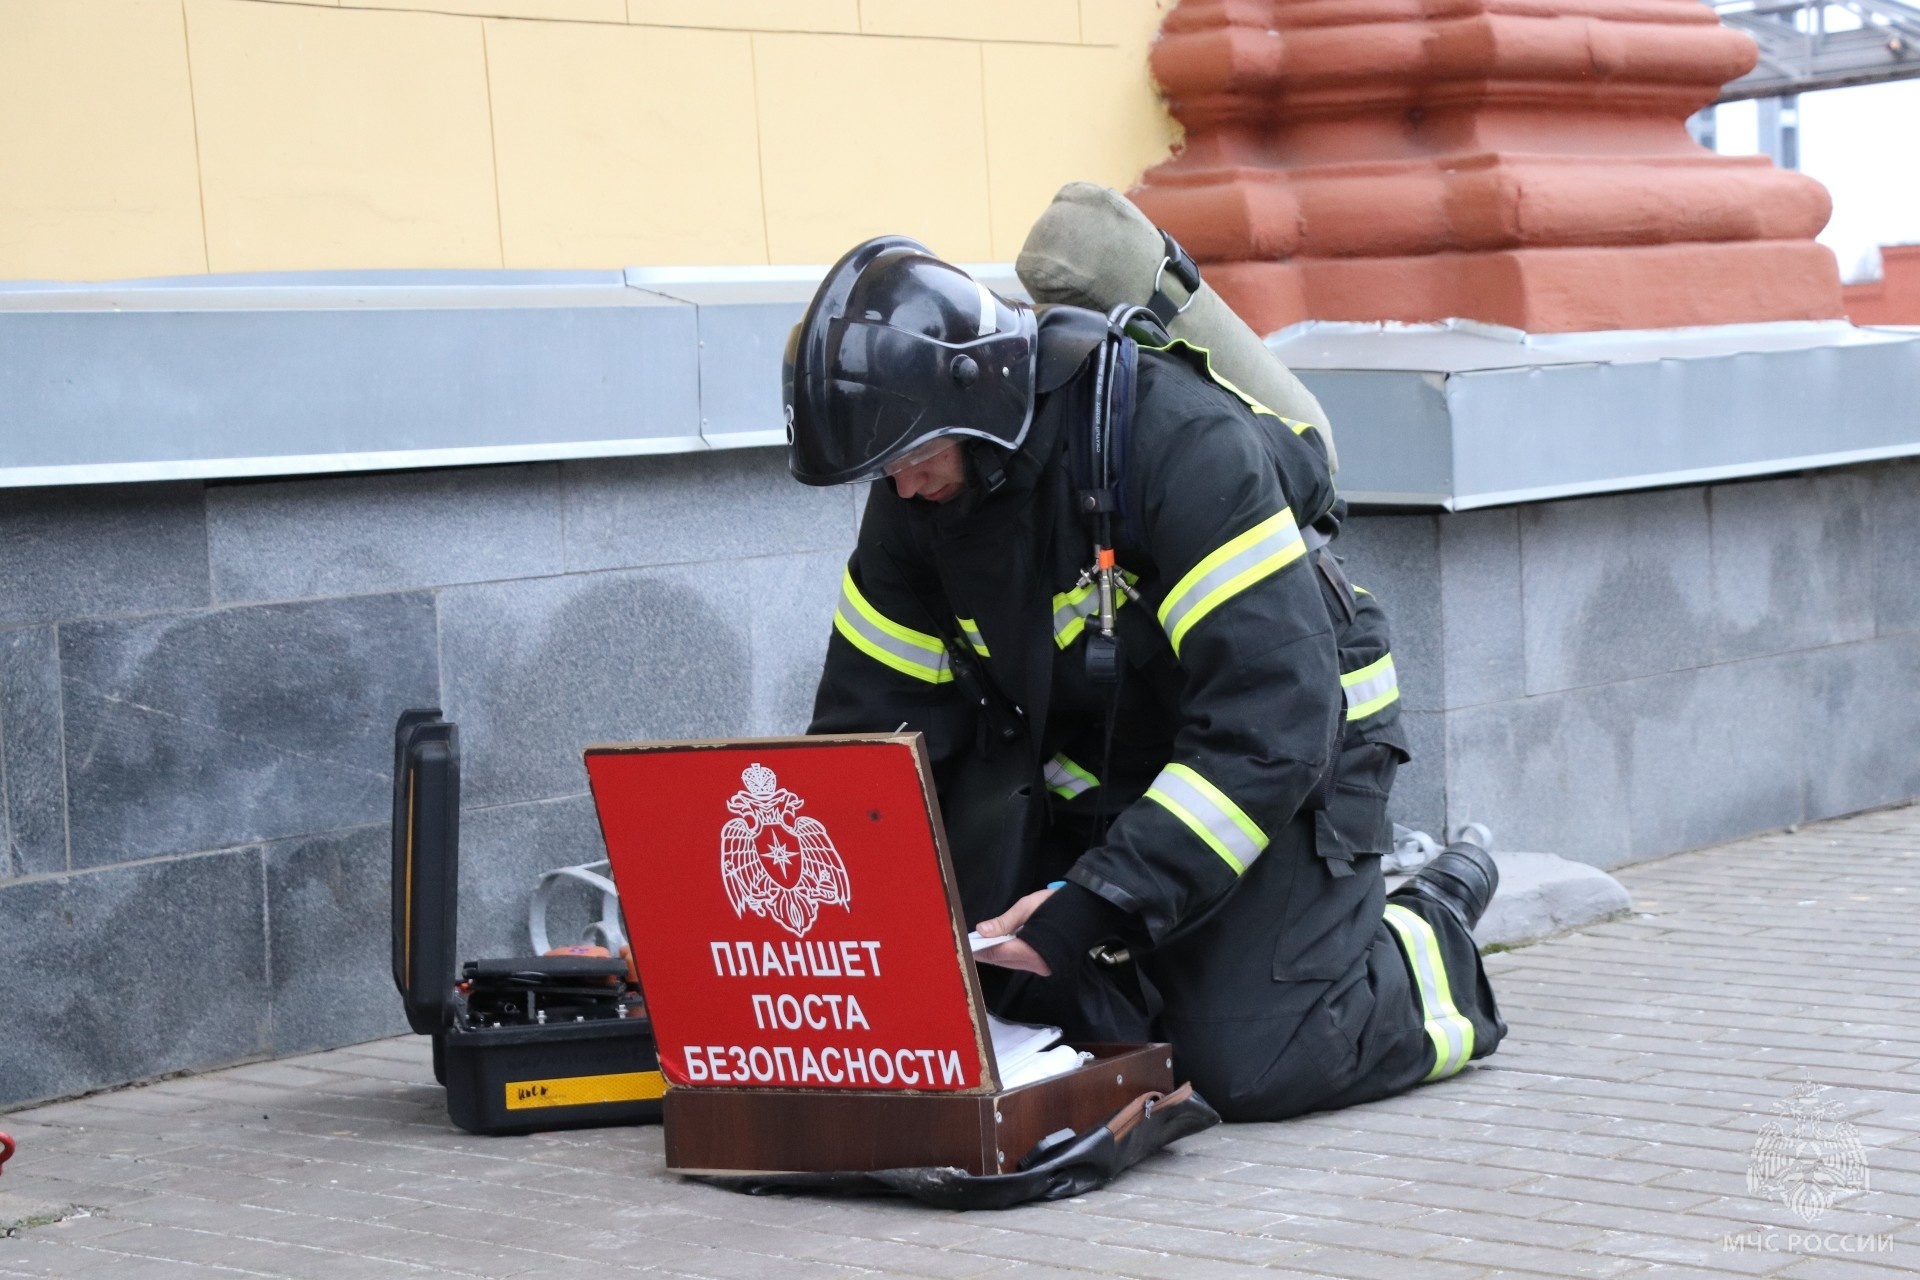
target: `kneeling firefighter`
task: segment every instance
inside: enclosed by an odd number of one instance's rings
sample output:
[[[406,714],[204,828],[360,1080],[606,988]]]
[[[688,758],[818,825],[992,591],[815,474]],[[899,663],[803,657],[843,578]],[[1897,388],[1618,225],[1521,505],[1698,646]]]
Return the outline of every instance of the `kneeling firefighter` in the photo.
[[[1406,752],[1383,612],[1325,549],[1344,514],[1315,425],[1278,417],[1211,372],[1206,350],[1170,340],[1150,309],[1034,308],[1002,297],[909,238],[885,237],[856,246],[828,274],[790,340],[785,379],[792,475],[812,486],[875,480],[843,583],[811,728],[820,733],[919,729],[931,754],[967,918],[1008,940],[980,953],[990,1007],[1002,1017],[1061,1025],[1071,1042],[1172,1041],[1178,1070],[1228,1119],[1269,1119],[1381,1097],[1454,1072],[1495,1048],[1505,1031],[1470,934],[1498,879],[1485,851],[1457,844],[1388,899],[1377,856],[1391,848],[1386,796]]]

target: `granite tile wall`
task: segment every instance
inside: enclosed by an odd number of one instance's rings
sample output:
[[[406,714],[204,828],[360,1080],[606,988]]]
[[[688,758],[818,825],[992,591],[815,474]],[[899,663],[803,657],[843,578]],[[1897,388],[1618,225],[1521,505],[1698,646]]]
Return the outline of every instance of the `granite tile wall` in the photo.
[[[70,865],[74,869],[226,847],[373,823],[391,812],[391,708],[432,702],[438,691],[435,598],[426,591],[61,623],[59,653]]]
[[[1417,754],[1396,785],[1395,818],[1437,833],[1476,819],[1489,824],[1502,848],[1549,851],[1606,866],[1920,796],[1920,463],[1903,463],[1448,515],[1358,517],[1337,544],[1354,579],[1373,588],[1394,616],[1395,646]]]
[[[0,1107],[186,1068],[352,1042],[405,1030],[389,975],[387,855],[392,720],[404,706],[439,705],[461,725],[464,753],[461,951],[468,956],[525,952],[527,896],[541,870],[603,856],[579,749],[594,740],[802,731],[863,494],[793,485],[776,450],[276,481],[0,491],[0,1010]],[[555,937],[577,936],[585,901],[557,910]]]
[[[58,637],[54,626],[44,625],[0,631],[0,787],[0,846],[7,856],[0,860],[0,875],[12,876],[64,870],[68,865],[66,789],[63,754],[64,729],[59,684]]]
[[[463,727],[462,950],[467,955],[524,951],[527,895],[540,871],[602,853],[578,749],[589,740],[799,731],[805,722],[862,493],[793,486],[776,450],[278,481],[0,492],[0,1009],[0,1106],[259,1055],[299,1052],[403,1030],[388,974],[385,858],[390,724],[401,707],[437,703]],[[1338,543],[1352,575],[1390,608],[1414,759],[1396,785],[1395,817],[1433,831],[1481,819],[1505,848],[1546,849],[1605,866],[1920,794],[1920,464],[1905,464],[1452,515],[1358,515]],[[560,912],[558,938],[585,921],[578,909]]]
[[[204,495],[199,484],[156,484],[139,486],[5,491],[0,503],[0,626],[189,609],[210,603],[210,580]]]
[[[0,1106],[271,1052],[275,1047],[267,945],[267,902],[260,849],[248,848],[64,874],[31,876],[0,886],[0,999],[6,1034],[0,1036]]]

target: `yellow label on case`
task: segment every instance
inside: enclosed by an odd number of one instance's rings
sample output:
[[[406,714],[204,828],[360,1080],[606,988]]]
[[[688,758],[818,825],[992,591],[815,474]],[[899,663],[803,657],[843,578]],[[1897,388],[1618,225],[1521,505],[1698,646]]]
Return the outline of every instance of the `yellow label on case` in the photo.
[[[580,1106],[661,1098],[666,1090],[666,1083],[661,1071],[648,1071],[510,1082],[505,1085],[505,1107],[511,1111],[540,1108]]]

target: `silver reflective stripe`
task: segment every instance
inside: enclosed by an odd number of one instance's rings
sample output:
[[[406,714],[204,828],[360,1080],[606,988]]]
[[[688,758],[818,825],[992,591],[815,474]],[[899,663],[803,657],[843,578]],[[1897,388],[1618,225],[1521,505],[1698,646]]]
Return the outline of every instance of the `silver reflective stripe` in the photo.
[[[859,591],[848,569],[843,576],[842,594],[834,615],[834,628],[856,648],[884,665],[902,673],[935,684],[950,682],[953,678],[945,646],[935,637],[919,632],[888,619],[872,606]]]
[[[1159,609],[1159,619],[1177,655],[1187,631],[1216,607],[1305,554],[1306,547],[1290,509],[1286,507],[1222,545],[1199,562],[1173,587]]]
[[[1098,591],[1096,585],[1090,584],[1053,595],[1053,629],[1057,647],[1065,649],[1082,634],[1088,619],[1098,613]],[[1127,604],[1129,598],[1124,592],[1116,591],[1115,600],[1116,612]],[[1129,582],[1137,581],[1137,574],[1123,574]]]
[[[1178,763],[1167,764],[1144,795],[1169,811],[1239,874],[1259,856],[1269,842],[1268,837],[1232,800],[1193,769]]]
[[[1457,1073],[1471,1057],[1475,1039],[1472,1023],[1457,1011],[1451,997],[1450,985],[1437,938],[1430,924],[1417,914],[1395,903],[1387,904],[1384,917],[1398,935],[1417,983],[1425,1019],[1425,1029],[1436,1053],[1434,1066],[1425,1079],[1429,1081]]]
[[[1058,753],[1043,766],[1043,775],[1049,790],[1065,799],[1070,800],[1099,786],[1098,779],[1063,753]]]
[[[1084,627],[1085,619],[1097,610],[1097,592],[1091,584],[1054,596],[1053,630],[1057,646],[1064,648],[1079,636]]]
[[[966,618],[957,618],[956,620],[969,644],[980,657],[991,657],[989,650],[975,620]]]
[[[1350,721],[1360,720],[1380,711],[1399,698],[1396,669],[1390,653],[1376,661],[1353,672],[1342,674],[1341,681],[1347,704],[1346,718]]]

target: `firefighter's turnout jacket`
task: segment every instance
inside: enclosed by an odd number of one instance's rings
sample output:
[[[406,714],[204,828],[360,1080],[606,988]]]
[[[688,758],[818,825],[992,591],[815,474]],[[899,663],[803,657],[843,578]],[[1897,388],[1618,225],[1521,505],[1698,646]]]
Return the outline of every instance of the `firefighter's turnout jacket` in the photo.
[[[1205,352],[1180,345],[1138,351],[1132,411],[1116,443],[1116,560],[1139,594],[1115,614],[1123,661],[1118,685],[1091,680],[1083,654],[1098,602],[1093,587],[1075,585],[1093,559],[1092,532],[1075,506],[1076,441],[1091,415],[1094,359],[1039,401],[1028,437],[991,490],[980,482],[946,505],[899,498],[888,481],[872,485],[856,549],[845,572],[811,730],[818,733],[915,729],[926,735],[968,920],[984,920],[1057,877],[1092,892],[1114,911],[1133,963],[1112,964],[1114,950],[1050,979],[988,974],[997,1013],[1063,1024],[1071,1037],[1172,1039],[1181,1070],[1227,1118],[1272,1118],[1389,1094],[1492,1051],[1503,1031],[1469,934],[1451,914],[1414,898],[1385,903],[1378,856],[1391,848],[1385,798],[1406,750],[1384,612],[1323,547],[1342,513],[1315,430],[1270,414],[1209,373]]]

